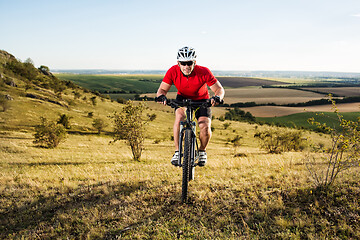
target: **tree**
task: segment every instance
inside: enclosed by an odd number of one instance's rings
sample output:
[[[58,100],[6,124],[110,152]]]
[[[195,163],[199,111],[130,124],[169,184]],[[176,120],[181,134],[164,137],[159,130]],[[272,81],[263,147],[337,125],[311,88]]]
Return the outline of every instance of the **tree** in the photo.
[[[139,161],[141,156],[142,151],[144,147],[145,124],[147,123],[148,119],[143,119],[143,111],[147,108],[144,102],[138,104],[134,104],[133,101],[129,100],[124,107],[120,113],[115,112],[112,117],[114,121],[114,142],[118,140],[126,140],[130,146],[132,151],[133,157],[134,160]]]
[[[103,119],[97,118],[95,119],[93,119],[93,123],[92,124],[94,128],[98,131],[98,134],[102,133],[101,132],[107,125],[104,121]]]
[[[47,75],[51,75],[50,72],[50,71],[49,67],[42,65],[38,68],[43,74]]]
[[[38,145],[47,148],[55,148],[62,141],[66,138],[66,131],[63,125],[48,121],[45,117],[41,117],[41,123],[35,127],[35,132],[34,136],[35,140],[33,142]]]

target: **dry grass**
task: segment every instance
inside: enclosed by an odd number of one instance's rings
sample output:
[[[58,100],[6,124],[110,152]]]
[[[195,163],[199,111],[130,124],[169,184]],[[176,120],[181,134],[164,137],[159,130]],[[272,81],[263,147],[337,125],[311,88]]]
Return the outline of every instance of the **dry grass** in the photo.
[[[91,134],[91,119],[87,115],[92,111],[95,117],[107,118],[113,111],[122,109],[121,105],[108,100],[100,101],[93,107],[89,101],[78,99],[68,109],[48,102],[25,98],[22,91],[8,87],[7,91],[14,97],[9,110],[0,113],[0,239],[203,239],[305,239],[360,238],[359,175],[358,168],[344,174],[337,185],[330,191],[315,190],[303,162],[303,152],[293,152],[277,155],[267,154],[261,150],[253,136],[256,130],[264,127],[244,123],[213,120],[214,132],[208,151],[209,161],[206,167],[196,169],[196,180],[190,183],[190,203],[181,205],[181,169],[173,167],[169,162],[173,152],[173,143],[169,140],[172,134],[173,114],[171,108],[150,102],[147,112],[157,114],[156,120],[149,123],[142,162],[133,162],[129,147],[122,141],[110,144],[111,136]],[[71,116],[72,130],[84,135],[70,134],[65,142],[54,149],[36,148],[33,143],[33,126],[38,123],[39,116],[45,116],[51,120],[56,120],[61,112]],[[327,137],[307,132],[306,137],[316,143],[327,143]],[[240,146],[234,147],[230,141],[238,136],[242,137]],[[74,98],[69,90],[63,97],[67,102]],[[221,113],[221,108],[214,108],[214,116]],[[225,130],[224,122],[231,124]],[[88,99],[92,96],[84,93]]]
[[[302,161],[303,154],[296,152],[285,153],[280,155],[267,154],[258,148],[258,144],[252,136],[258,126],[234,122],[225,130],[222,122],[214,120],[215,132],[208,150],[209,162],[205,168],[196,168],[196,179],[190,185],[190,203],[185,205],[180,203],[181,185],[181,170],[172,166],[168,161],[173,151],[172,143],[165,133],[171,126],[171,121],[165,121],[172,113],[158,113],[158,119],[148,127],[155,129],[150,131],[141,162],[132,162],[130,149],[122,142],[109,145],[110,137],[102,135],[70,135],[66,141],[54,149],[36,148],[32,143],[32,134],[25,132],[3,131],[0,135],[0,190],[1,198],[0,237],[10,239],[64,238],[93,239],[114,239],[118,238],[131,239],[199,239],[328,238],[332,236],[341,236],[338,231],[345,231],[348,237],[359,237],[358,226],[359,215],[357,198],[360,192],[356,181],[352,180],[354,176],[359,176],[357,171],[343,177],[343,181],[349,181],[353,186],[346,189],[349,196],[346,202],[351,205],[340,205],[340,199],[334,203],[322,198],[323,194],[312,192],[311,182]],[[227,141],[237,135],[244,136],[240,147],[235,148]],[[333,210],[343,214],[336,219],[325,214]],[[156,131],[164,135],[156,145],[153,140],[158,138],[151,131]],[[314,141],[327,141],[324,137],[314,134],[310,134]]]

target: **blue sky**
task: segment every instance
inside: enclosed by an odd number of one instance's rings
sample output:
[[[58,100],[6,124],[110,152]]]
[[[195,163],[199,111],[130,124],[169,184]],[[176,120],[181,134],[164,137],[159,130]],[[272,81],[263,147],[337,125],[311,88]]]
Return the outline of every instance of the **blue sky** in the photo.
[[[74,69],[165,70],[175,64],[177,49],[187,45],[194,47],[197,51],[199,65],[207,66],[212,70],[275,70],[360,72],[360,0],[199,0],[183,1],[163,0],[87,0],[43,0],[0,0],[0,48],[9,52],[22,60],[31,58],[36,66],[46,65],[53,69]]]

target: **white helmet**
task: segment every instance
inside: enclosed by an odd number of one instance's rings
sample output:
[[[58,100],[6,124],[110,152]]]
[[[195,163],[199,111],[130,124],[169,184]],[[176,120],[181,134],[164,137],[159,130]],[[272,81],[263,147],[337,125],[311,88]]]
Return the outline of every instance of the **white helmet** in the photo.
[[[195,49],[191,47],[184,47],[178,50],[177,59],[179,61],[192,61],[196,60],[197,55],[196,57]]]

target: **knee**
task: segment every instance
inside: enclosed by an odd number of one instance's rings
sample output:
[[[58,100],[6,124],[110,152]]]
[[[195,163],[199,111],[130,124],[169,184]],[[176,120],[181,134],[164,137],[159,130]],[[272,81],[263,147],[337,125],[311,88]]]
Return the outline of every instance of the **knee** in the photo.
[[[211,135],[211,125],[207,122],[199,122],[199,126],[200,130],[201,131],[206,134],[209,135]]]

